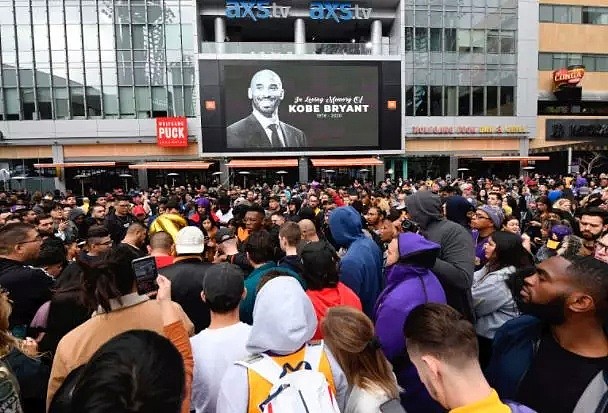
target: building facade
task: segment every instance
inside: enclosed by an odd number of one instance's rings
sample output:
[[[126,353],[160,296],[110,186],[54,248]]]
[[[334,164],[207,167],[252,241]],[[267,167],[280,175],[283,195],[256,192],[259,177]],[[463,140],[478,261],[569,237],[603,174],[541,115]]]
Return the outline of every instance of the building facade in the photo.
[[[564,173],[569,169],[573,171],[585,169],[578,158],[588,159],[589,152],[605,152],[608,148],[605,142],[608,137],[608,50],[605,45],[608,38],[608,5],[603,0],[587,0],[574,2],[550,0],[541,0],[539,12],[539,48],[538,67],[539,79],[537,139],[532,140],[531,151],[537,153],[547,153],[556,159],[556,163]]]
[[[58,188],[73,187],[83,175],[87,185],[117,184],[128,174],[143,187],[170,170],[151,162],[182,162],[183,176],[202,180],[210,176],[192,173],[199,164],[184,165],[185,161],[208,160],[213,171],[234,179],[243,171],[263,178],[278,178],[269,168],[276,165],[291,180],[351,178],[361,176],[423,177],[451,173],[464,166],[481,173],[501,172],[473,161],[484,155],[528,155],[542,131],[536,110],[544,79],[538,69],[539,9],[536,1],[494,0],[382,0],[350,2],[278,1],[257,2],[174,0],[11,0],[0,3],[0,169],[6,169],[19,178],[49,177]],[[255,74],[257,65],[271,67],[281,75],[285,90],[280,109],[280,119],[296,126],[308,140],[295,146],[285,144],[287,132],[278,133],[283,148],[230,147],[225,129],[252,110],[247,96],[248,82],[238,78]],[[179,147],[159,146],[157,120],[168,117],[186,118],[188,143]],[[581,17],[602,21],[594,10],[581,11]],[[603,67],[598,51],[588,50],[597,68]],[[111,171],[88,163],[116,162]],[[113,179],[94,180],[90,169]],[[314,106],[292,107],[299,99]],[[315,99],[327,99],[315,109]]]

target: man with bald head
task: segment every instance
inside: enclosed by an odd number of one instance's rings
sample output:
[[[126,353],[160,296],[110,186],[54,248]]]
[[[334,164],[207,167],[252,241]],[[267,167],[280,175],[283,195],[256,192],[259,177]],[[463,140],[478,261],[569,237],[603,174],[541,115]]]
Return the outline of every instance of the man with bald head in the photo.
[[[311,242],[319,242],[319,238],[314,224],[311,220],[307,219],[303,219],[298,222],[300,228],[302,240],[306,242],[306,243]]]
[[[227,127],[227,145],[228,149],[237,148],[303,148],[307,146],[306,136],[302,130],[279,120],[278,109],[285,95],[281,79],[275,72],[266,69],[256,72],[252,78],[248,92],[248,96],[252,103],[252,114],[232,124]]]

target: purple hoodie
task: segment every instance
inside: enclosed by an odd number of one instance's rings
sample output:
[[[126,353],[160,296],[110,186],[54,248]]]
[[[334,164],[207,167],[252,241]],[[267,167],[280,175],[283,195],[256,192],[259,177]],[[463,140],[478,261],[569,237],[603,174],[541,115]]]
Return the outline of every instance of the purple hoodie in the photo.
[[[409,261],[422,254],[435,257],[439,254],[440,246],[415,233],[403,233],[398,235],[400,262],[386,268],[386,286],[380,295],[376,303],[374,314],[376,332],[385,355],[393,365],[399,383],[406,391],[402,396],[402,403],[407,411],[422,411],[427,412],[442,411],[437,403],[432,400],[419,378],[415,368],[407,358],[403,328],[405,322],[411,310],[420,305],[428,302],[439,303],[446,303],[445,293],[439,281],[433,272],[427,268]],[[433,265],[432,260],[429,265]]]

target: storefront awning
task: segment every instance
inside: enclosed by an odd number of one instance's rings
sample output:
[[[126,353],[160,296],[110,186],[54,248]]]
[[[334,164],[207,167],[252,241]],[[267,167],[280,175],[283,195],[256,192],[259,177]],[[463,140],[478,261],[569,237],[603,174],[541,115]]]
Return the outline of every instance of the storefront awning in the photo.
[[[160,170],[206,170],[213,164],[212,162],[196,161],[177,161],[175,162],[148,162],[139,164],[129,165],[129,169],[133,169],[137,170],[141,169]]]
[[[314,167],[349,167],[370,166],[374,166],[383,165],[383,162],[381,160],[374,157],[368,158],[326,158],[310,159]]]
[[[550,160],[550,156],[493,156],[488,156],[482,157],[482,161],[494,161],[498,162],[517,161],[519,162],[524,161],[545,161]]]
[[[88,167],[91,168],[108,167],[112,167],[116,166],[116,162],[69,162],[67,163],[38,163],[34,164],[34,168],[84,168]]]
[[[232,159],[227,165],[227,167],[232,168],[283,168],[298,167],[298,159],[279,159],[257,160],[252,160]]]

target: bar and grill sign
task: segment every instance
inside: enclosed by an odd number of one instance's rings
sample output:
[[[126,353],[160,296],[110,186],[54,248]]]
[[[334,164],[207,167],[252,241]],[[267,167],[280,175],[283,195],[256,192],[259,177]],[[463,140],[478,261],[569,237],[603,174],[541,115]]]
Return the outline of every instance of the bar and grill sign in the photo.
[[[164,118],[156,118],[156,123],[157,145],[163,147],[187,147],[188,143],[188,136],[187,119],[184,117],[168,117]]]

